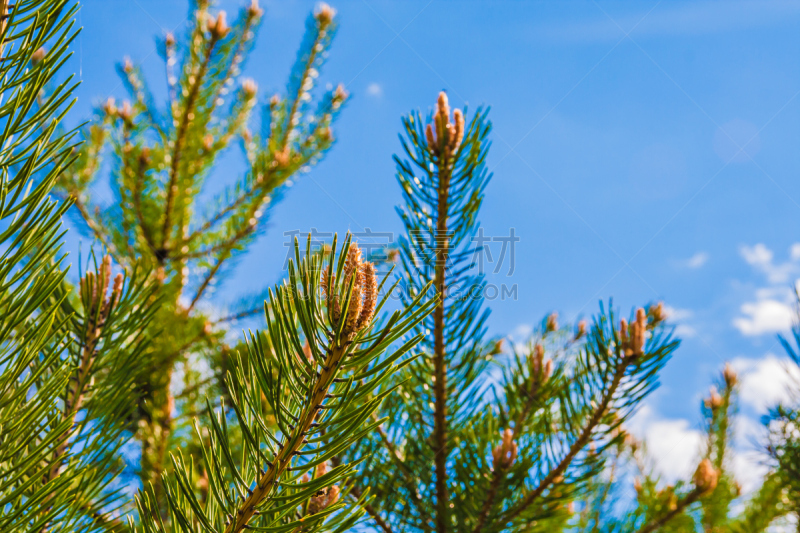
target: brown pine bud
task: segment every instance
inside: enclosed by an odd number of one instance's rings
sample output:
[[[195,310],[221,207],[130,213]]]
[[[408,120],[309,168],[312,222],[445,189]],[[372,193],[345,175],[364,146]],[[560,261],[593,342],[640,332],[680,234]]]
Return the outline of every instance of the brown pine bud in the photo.
[[[263,13],[263,9],[260,8],[258,0],[251,0],[251,3],[247,10],[247,16],[251,18],[260,18]]]
[[[438,151],[438,146],[434,137],[432,124],[428,124],[426,127],[426,137],[427,143],[429,148],[433,153],[438,154],[439,150]]]
[[[358,330],[362,329],[368,325],[374,314],[378,298],[377,287],[377,278],[374,266],[371,262],[367,262],[361,265],[361,281],[363,285],[363,302],[361,312],[356,326]]]
[[[230,29],[227,23],[227,18],[226,11],[222,10],[218,12],[216,19],[210,18],[207,24],[208,31],[209,31],[213,39],[222,39],[229,33]]]
[[[252,99],[256,96],[258,88],[257,84],[254,80],[250,78],[246,78],[242,83],[242,90],[246,99],[248,100]]]
[[[123,103],[122,108],[118,112],[120,117],[126,122],[130,122],[132,118],[133,111],[130,102],[126,100]]]
[[[167,48],[171,48],[176,45],[176,40],[174,34],[170,32],[168,32],[165,36],[165,44]]]
[[[453,116],[454,122],[451,131],[450,145],[449,149],[451,154],[457,152],[463,140],[464,132],[464,119],[462,111],[459,109],[454,109]]]
[[[717,485],[719,474],[714,468],[710,460],[705,458],[699,465],[693,477],[693,481],[697,489],[698,489],[703,493],[707,493],[713,491]]]
[[[270,107],[274,109],[276,107],[280,104],[281,100],[280,95],[276,94],[271,97],[269,101]]]
[[[123,70],[126,74],[130,74],[133,70],[133,66],[132,62],[129,57],[125,57],[123,61]]]
[[[206,152],[211,151],[214,145],[214,137],[210,134],[206,134],[203,138],[203,147]]]
[[[664,309],[663,302],[658,302],[655,306],[650,306],[648,310],[648,314],[650,317],[650,322],[649,326],[651,330],[666,319],[666,314]]]
[[[730,364],[726,361],[723,372],[723,377],[728,388],[733,388],[737,384],[738,380],[738,376],[736,372]]]
[[[343,84],[339,84],[335,90],[332,97],[332,103],[334,109],[338,108],[341,104],[349,98],[349,93],[346,89]]]
[[[712,410],[716,410],[720,408],[723,403],[723,399],[721,395],[717,391],[716,387],[711,386],[710,391],[710,396],[704,402],[706,407]]]
[[[546,326],[546,332],[555,332],[558,328],[558,315],[555,311],[547,317]]]
[[[115,104],[115,100],[113,97],[109,97],[103,105],[103,110],[106,115],[111,118],[115,117],[117,113],[117,109]]]
[[[46,54],[46,50],[42,47],[40,47],[33,53],[31,57],[31,61],[34,65],[40,63],[44,58]]]
[[[323,29],[329,25],[333,20],[337,12],[330,6],[326,3],[322,2],[318,6],[315,12],[315,17],[318,22],[320,29]]]
[[[490,350],[489,355],[492,356],[499,354],[503,352],[504,344],[504,339],[498,339],[493,345],[492,349]]]
[[[516,444],[513,440],[513,432],[508,428],[504,431],[501,444],[494,448],[492,453],[493,457],[493,470],[506,470],[513,464],[516,458],[518,449]]]
[[[636,477],[634,480],[633,485],[637,493],[641,494],[643,487],[640,478]]]
[[[586,335],[587,328],[587,324],[586,320],[581,320],[578,324],[575,332],[574,341],[580,340],[582,338]]]

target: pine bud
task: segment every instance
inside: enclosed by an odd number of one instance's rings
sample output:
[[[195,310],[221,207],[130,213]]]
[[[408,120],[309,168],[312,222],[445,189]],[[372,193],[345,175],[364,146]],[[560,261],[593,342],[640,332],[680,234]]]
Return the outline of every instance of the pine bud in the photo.
[[[270,107],[274,109],[275,108],[280,104],[281,100],[280,95],[276,94],[271,97],[269,101]]]
[[[246,99],[249,100],[255,97],[257,93],[258,87],[257,83],[251,78],[246,78],[242,83],[242,90]]]
[[[586,334],[587,325],[586,320],[581,320],[578,324],[574,339],[576,341],[584,337]]]
[[[547,317],[546,326],[546,332],[555,332],[558,328],[558,315],[555,311]]]
[[[349,94],[343,84],[338,84],[333,94],[332,99],[332,105],[333,109],[337,109],[349,96]]]
[[[650,329],[655,327],[666,319],[666,314],[664,310],[663,302],[659,302],[654,306],[650,306],[648,310],[648,315],[650,315]]]
[[[125,57],[123,61],[123,70],[126,74],[130,74],[133,70],[133,65],[129,57]]]
[[[176,45],[176,40],[174,34],[170,32],[168,32],[165,36],[165,44],[167,48],[171,48]]]
[[[724,368],[723,377],[728,388],[732,388],[736,385],[738,381],[738,377],[736,372],[730,364],[731,363],[726,362]]]
[[[260,8],[258,0],[251,0],[251,3],[247,10],[247,16],[250,18],[260,18],[263,13],[263,9]]]
[[[508,469],[514,462],[517,456],[518,446],[513,440],[513,432],[507,428],[504,432],[501,444],[494,448],[492,453],[493,457],[493,468],[495,471]]]
[[[106,115],[111,118],[115,117],[117,113],[117,109],[115,104],[115,100],[113,97],[109,97],[103,105],[103,110]]]
[[[372,319],[376,306],[378,297],[377,288],[377,279],[374,266],[371,262],[367,262],[361,265],[361,282],[363,285],[363,302],[361,311],[356,326],[357,329],[363,329]]]
[[[637,493],[641,494],[643,487],[640,478],[639,479],[638,477],[634,479],[633,486]]]
[[[504,340],[502,339],[498,339],[494,344],[492,348],[489,353],[490,356],[496,355],[502,353],[504,346]]]
[[[214,137],[210,134],[206,134],[203,139],[203,147],[205,151],[210,152],[214,145]]]
[[[716,410],[720,408],[723,403],[723,399],[717,391],[716,387],[711,386],[710,391],[710,397],[704,401],[706,407],[712,410]]]
[[[31,62],[35,65],[41,62],[44,58],[46,54],[46,50],[42,47],[40,47],[32,54],[31,58]]]
[[[226,18],[226,11],[222,10],[218,12],[216,19],[210,18],[207,24],[208,31],[209,31],[213,39],[222,39],[230,32],[230,27],[228,26]]]
[[[130,102],[126,100],[123,103],[122,107],[118,112],[120,117],[127,123],[131,122],[133,111]]]
[[[713,491],[717,485],[719,474],[714,468],[710,460],[705,458],[699,465],[693,477],[693,481],[697,489],[698,489],[703,493],[707,493]]]
[[[318,6],[315,13],[315,17],[318,22],[320,29],[326,28],[333,20],[337,12],[330,6],[326,3],[322,2]]]

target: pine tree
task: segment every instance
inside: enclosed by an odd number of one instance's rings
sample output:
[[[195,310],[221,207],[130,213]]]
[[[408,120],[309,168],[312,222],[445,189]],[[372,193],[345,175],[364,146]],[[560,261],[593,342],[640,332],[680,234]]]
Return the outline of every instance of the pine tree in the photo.
[[[83,142],[76,161],[58,183],[63,196],[72,200],[87,233],[109,252],[115,262],[129,269],[135,265],[154,272],[162,302],[153,323],[157,330],[146,363],[137,368],[137,384],[141,393],[137,415],[141,452],[140,475],[143,482],[152,482],[161,496],[160,474],[167,466],[169,449],[182,443],[200,452],[191,436],[191,419],[210,415],[201,399],[225,390],[224,378],[235,351],[224,342],[230,321],[257,315],[266,293],[245,298],[221,316],[210,303],[213,289],[264,227],[270,209],[295,177],[317,163],[334,142],[331,125],[348,97],[342,86],[316,95],[315,88],[336,28],[333,9],[322,3],[308,20],[306,32],[284,96],[276,95],[261,103],[257,83],[241,74],[264,12],[255,0],[250,1],[231,26],[224,11],[213,12],[208,0],[197,0],[190,8],[191,26],[183,40],[168,33],[161,44],[166,69],[168,101],[158,105],[140,69],[127,59],[118,69],[132,101],[105,100],[82,133]],[[203,194],[205,184],[216,176],[219,159],[233,148],[241,149],[245,171],[211,200]],[[115,197],[110,206],[92,196],[93,184],[108,179]],[[175,382],[175,375],[183,375],[182,383]],[[174,396],[170,384],[180,390]]]
[[[59,124],[72,103],[73,79],[55,83],[57,72],[68,56],[68,48],[76,35],[73,19],[77,6],[68,0],[23,0],[12,5],[3,0],[0,4],[0,79],[2,95],[0,146],[0,217],[2,221],[0,271],[3,289],[0,293],[0,463],[0,531],[113,531],[122,527],[113,511],[126,500],[116,479],[123,465],[118,450],[129,439],[131,408],[137,398],[131,376],[148,343],[145,329],[150,318],[149,301],[154,294],[138,273],[119,273],[112,279],[112,264],[107,256],[81,277],[75,298],[66,278],[60,219],[70,204],[55,202],[48,194],[74,158],[74,135],[59,133]]]
[[[354,458],[375,447],[381,451],[363,466],[356,487],[370,488],[376,496],[369,507],[372,527],[385,531],[556,531],[569,519],[568,503],[604,468],[606,450],[620,443],[619,427],[657,383],[658,372],[678,344],[662,326],[661,306],[638,310],[629,322],[616,320],[614,311],[602,309],[588,332],[584,322],[576,331],[558,327],[556,315],[548,316],[524,350],[505,355],[498,340],[487,338],[482,298],[484,278],[470,270],[476,249],[471,238],[477,229],[477,215],[489,177],[486,164],[490,126],[486,110],[479,109],[468,123],[459,109],[451,115],[447,97],[441,93],[435,111],[424,120],[417,111],[404,119],[403,157],[394,157],[405,204],[398,210],[407,231],[400,247],[406,298],[413,298],[430,282],[438,303],[433,313],[415,330],[422,338],[422,356],[395,378],[401,394],[388,398],[380,412],[389,419],[363,446],[350,451]],[[492,377],[496,363],[503,375],[499,382]]]
[[[773,470],[767,473],[761,485],[746,497],[742,497],[742,490],[733,473],[734,466],[731,445],[735,437],[734,431],[739,382],[737,374],[728,363],[701,406],[706,432],[705,447],[692,478],[671,484],[664,483],[653,468],[653,462],[647,453],[647,443],[638,441],[627,433],[617,449],[609,450],[609,470],[595,482],[581,503],[577,531],[586,532],[688,533],[693,532],[758,533],[769,531],[793,510],[787,500],[787,489],[779,473]],[[633,507],[627,507],[623,499],[631,492],[635,492],[636,498]],[[636,472],[632,484],[626,468],[634,465]]]

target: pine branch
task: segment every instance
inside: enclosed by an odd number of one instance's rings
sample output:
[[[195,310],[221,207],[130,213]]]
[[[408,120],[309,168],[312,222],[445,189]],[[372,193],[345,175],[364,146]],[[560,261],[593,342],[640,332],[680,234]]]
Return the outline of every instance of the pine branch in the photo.
[[[695,487],[690,493],[683,498],[679,500],[675,506],[662,516],[652,520],[639,529],[637,533],[653,533],[662,527],[667,524],[677,516],[684,512],[685,509],[695,502],[706,492],[703,488]]]
[[[617,363],[613,377],[601,400],[598,404],[589,420],[583,428],[578,438],[572,444],[567,452],[555,468],[551,470],[539,484],[518,503],[513,506],[510,510],[503,514],[502,521],[506,522],[511,521],[537,500],[554,481],[565,473],[571,463],[581,450],[585,448],[592,438],[594,430],[606,414],[613,399],[631,361],[626,358]]]

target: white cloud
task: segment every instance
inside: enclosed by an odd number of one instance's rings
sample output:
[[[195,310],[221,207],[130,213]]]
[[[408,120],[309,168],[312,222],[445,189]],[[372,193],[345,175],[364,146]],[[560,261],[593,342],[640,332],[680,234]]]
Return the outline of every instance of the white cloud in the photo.
[[[700,268],[705,265],[709,258],[709,254],[705,252],[698,252],[691,257],[685,261],[685,266],[692,269],[696,269]]]
[[[744,303],[740,309],[744,317],[738,317],[733,320],[733,324],[743,335],[752,336],[784,332],[790,329],[794,316],[793,308],[788,303],[772,299],[761,299],[755,302]]]
[[[740,397],[742,404],[750,407],[760,414],[765,413],[768,408],[780,402],[789,401],[792,389],[796,389],[800,381],[800,369],[786,357],[780,358],[769,352],[765,357],[758,359],[737,358],[730,362],[740,375]]]
[[[383,94],[383,90],[381,85],[375,82],[368,84],[366,89],[366,93],[371,96],[378,97]]]
[[[667,419],[659,417],[649,405],[645,405],[634,415],[627,428],[638,438],[646,442],[648,454],[653,460],[656,471],[668,482],[673,482],[678,479],[690,477],[695,468],[703,445],[704,437],[702,432],[693,428],[687,419]]]

